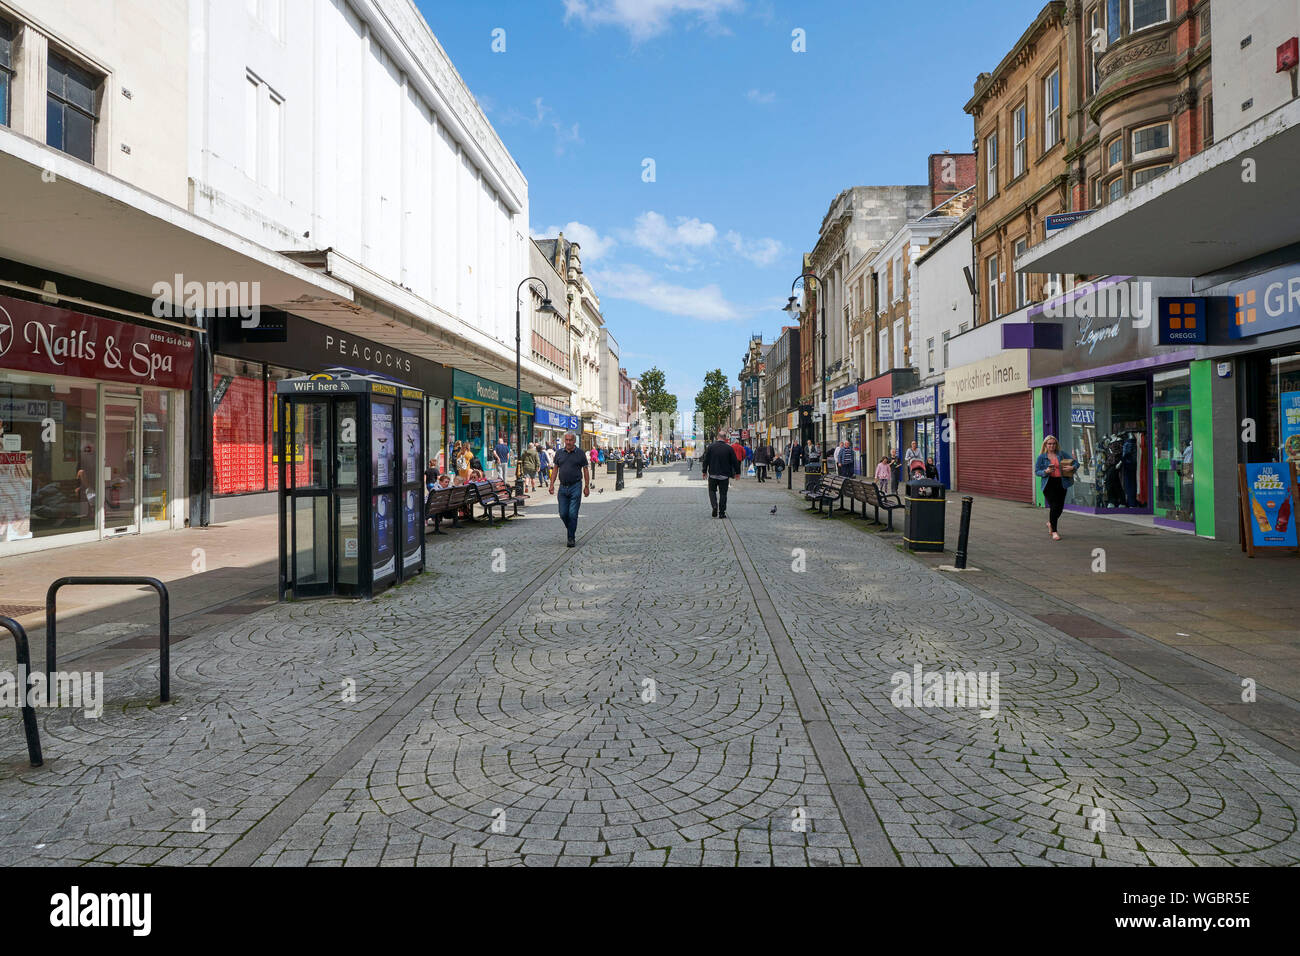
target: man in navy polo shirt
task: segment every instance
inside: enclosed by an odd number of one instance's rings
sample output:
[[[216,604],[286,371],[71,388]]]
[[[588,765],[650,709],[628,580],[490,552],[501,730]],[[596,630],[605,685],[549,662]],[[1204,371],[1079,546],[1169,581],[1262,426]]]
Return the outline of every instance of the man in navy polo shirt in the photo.
[[[563,440],[565,446],[555,453],[554,465],[549,480],[549,493],[555,493],[558,478],[560,488],[557,498],[560,515],[566,527],[568,547],[575,547],[578,516],[582,497],[590,496],[590,464],[586,455],[578,448],[576,434],[570,431],[565,433]]]

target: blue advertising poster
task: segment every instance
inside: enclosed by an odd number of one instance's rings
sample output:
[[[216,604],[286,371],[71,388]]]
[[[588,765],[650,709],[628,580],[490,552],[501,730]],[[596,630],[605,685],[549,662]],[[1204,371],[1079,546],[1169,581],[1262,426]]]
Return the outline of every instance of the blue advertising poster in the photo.
[[[408,489],[404,495],[404,526],[403,567],[408,568],[418,564],[420,559],[420,535],[423,527],[422,516],[422,495],[418,489]]]
[[[425,463],[421,460],[423,447],[421,436],[420,410],[404,404],[401,409],[402,423],[404,475],[406,484],[419,484]]]
[[[375,401],[372,405],[371,414],[372,426],[372,488],[387,487],[394,482],[394,463],[396,458],[394,440],[393,405]]]
[[[383,493],[372,496],[373,518],[373,536],[372,557],[373,581],[377,586],[396,573],[395,539],[399,532],[391,494]]]
[[[1291,392],[1282,392],[1279,397],[1280,441],[1281,446],[1280,458],[1283,463],[1291,462],[1300,465],[1300,390]]]
[[[1293,492],[1290,482],[1290,466],[1279,463],[1253,463],[1244,466],[1246,476],[1247,506],[1250,517],[1248,523],[1253,545],[1257,547],[1274,547],[1297,548],[1297,538]]]

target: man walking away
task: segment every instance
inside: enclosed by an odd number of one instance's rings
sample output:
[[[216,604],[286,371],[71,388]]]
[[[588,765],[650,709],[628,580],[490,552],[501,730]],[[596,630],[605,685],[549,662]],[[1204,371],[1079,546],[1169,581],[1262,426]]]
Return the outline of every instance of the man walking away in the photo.
[[[506,469],[510,454],[510,446],[503,436],[499,436],[493,452],[493,456],[496,463],[499,477],[503,480],[507,479]]]
[[[733,448],[726,443],[726,432],[719,432],[717,440],[706,449],[702,458],[702,471],[708,480],[708,492],[713,518],[726,518],[727,497],[730,479],[739,474],[741,460],[736,454]]]
[[[852,477],[854,472],[854,455],[849,440],[846,439],[841,442],[841,446],[837,449],[836,454],[837,473],[843,477]]]
[[[582,497],[590,496],[590,474],[588,457],[576,447],[577,439],[573,432],[566,432],[563,439],[564,447],[555,454],[555,465],[552,470],[548,492],[554,493],[558,477],[560,488],[557,499],[560,515],[566,527],[568,547],[575,547],[579,511]]]
[[[773,456],[771,447],[765,442],[759,445],[755,450],[754,455],[754,462],[757,480],[761,483],[767,481],[767,470]]]
[[[789,467],[797,474],[804,461],[804,448],[802,444],[796,441],[791,443],[789,455]]]

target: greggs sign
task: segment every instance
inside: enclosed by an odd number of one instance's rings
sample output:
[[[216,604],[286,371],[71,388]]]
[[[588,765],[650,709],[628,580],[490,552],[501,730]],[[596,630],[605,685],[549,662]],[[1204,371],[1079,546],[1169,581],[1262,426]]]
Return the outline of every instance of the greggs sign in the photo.
[[[189,389],[193,372],[194,342],[185,334],[161,331],[26,301],[0,296],[0,368],[167,388]]]

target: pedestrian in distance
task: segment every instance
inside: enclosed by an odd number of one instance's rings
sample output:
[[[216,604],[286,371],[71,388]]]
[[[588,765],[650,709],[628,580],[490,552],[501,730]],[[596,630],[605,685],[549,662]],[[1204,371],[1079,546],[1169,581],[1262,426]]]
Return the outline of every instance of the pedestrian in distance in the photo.
[[[742,443],[738,439],[730,445],[737,462],[738,466],[744,461],[745,453],[745,449]],[[743,473],[738,467],[737,476]]]
[[[1058,530],[1058,520],[1063,510],[1066,494],[1073,482],[1074,460],[1061,457],[1058,440],[1049,434],[1044,439],[1035,463],[1034,472],[1041,479],[1040,488],[1049,507],[1048,527],[1051,538],[1057,541],[1061,540]]]
[[[567,547],[576,547],[576,535],[581,499],[590,495],[590,462],[588,456],[577,448],[577,437],[572,431],[564,435],[564,447],[555,455],[555,465],[549,483],[548,493],[555,494],[558,478],[559,490],[557,498],[559,511],[567,532]]]
[[[892,471],[890,463],[890,457],[887,455],[883,455],[877,465],[874,474],[875,481],[883,494],[890,494],[890,480]]]
[[[719,432],[716,441],[707,447],[701,459],[702,472],[707,478],[709,500],[714,518],[725,518],[730,479],[739,474],[742,459],[726,441],[726,432]]]
[[[841,443],[840,447],[836,450],[835,459],[838,475],[844,477],[852,477],[854,472],[854,454],[852,450],[848,439],[844,439]]]
[[[505,480],[507,476],[507,465],[510,457],[511,449],[507,439],[503,436],[498,436],[497,442],[493,450],[492,456],[499,478]]]
[[[789,465],[795,473],[799,472],[801,466],[804,462],[804,446],[797,442],[792,442],[789,454]]]
[[[535,490],[538,472],[540,468],[540,460],[535,443],[529,443],[528,447],[520,456],[518,466],[522,471],[526,481],[526,490],[530,492]]]
[[[756,471],[757,482],[762,483],[767,480],[767,471],[773,457],[773,452],[770,446],[766,442],[762,442],[754,451],[754,464]]]

